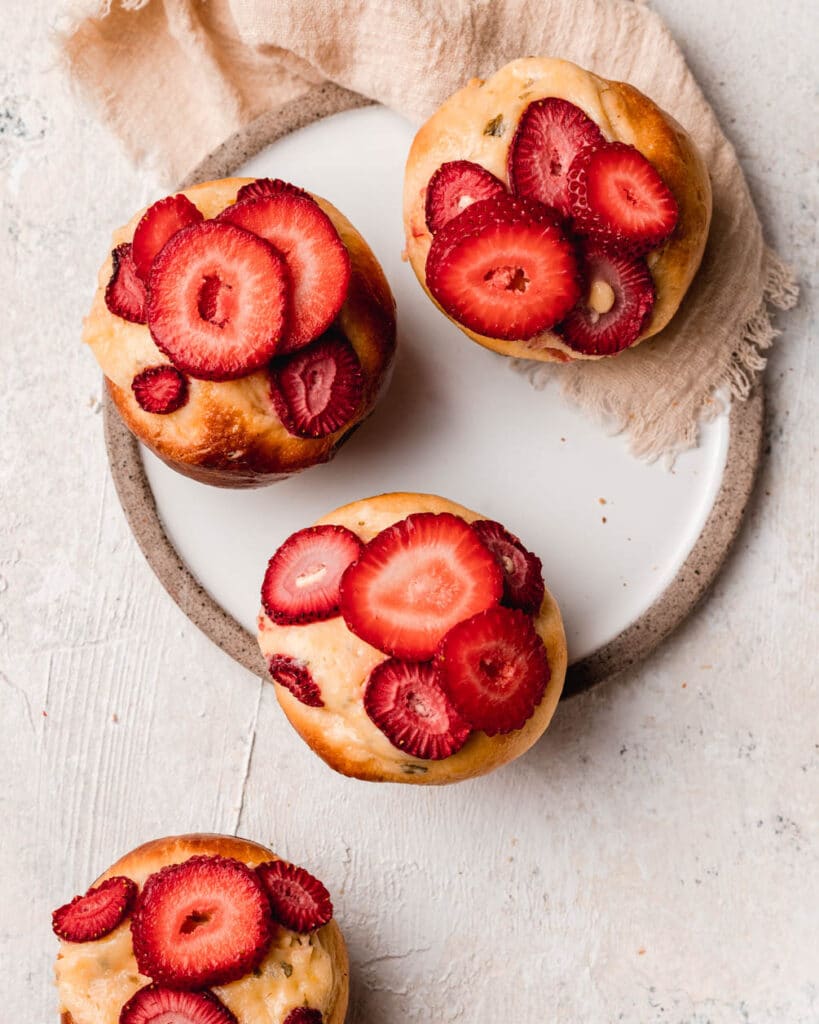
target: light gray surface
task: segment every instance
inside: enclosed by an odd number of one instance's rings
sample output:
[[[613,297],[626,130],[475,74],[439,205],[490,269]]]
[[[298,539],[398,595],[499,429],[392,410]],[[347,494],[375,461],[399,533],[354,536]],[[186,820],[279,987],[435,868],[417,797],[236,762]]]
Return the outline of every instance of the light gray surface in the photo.
[[[796,266],[806,292],[797,310],[779,319],[786,332],[768,368],[769,449],[746,527],[708,603],[642,667],[561,707],[547,736],[521,761],[487,779],[436,792],[374,787],[337,778],[307,752],[283,720],[270,687],[254,680],[191,626],[152,576],[128,530],[108,477],[99,416],[99,373],[76,337],[111,228],[158,191],[150,177],[130,167],[107,132],[71,97],[46,45],[51,4],[8,0],[2,6],[0,149],[3,242],[0,266],[4,302],[0,556],[0,684],[7,748],[0,771],[2,899],[0,942],[3,1020],[54,1022],[49,913],[126,849],[157,834],[198,829],[239,831],[313,867],[332,889],[353,960],[351,1024],[517,1021],[795,1024],[819,1020],[816,955],[811,946],[817,907],[817,690],[814,647],[816,544],[816,340],[811,331],[815,261],[815,17],[809,2],[718,4],[706,0],[657,0],[736,144],[771,240]]]

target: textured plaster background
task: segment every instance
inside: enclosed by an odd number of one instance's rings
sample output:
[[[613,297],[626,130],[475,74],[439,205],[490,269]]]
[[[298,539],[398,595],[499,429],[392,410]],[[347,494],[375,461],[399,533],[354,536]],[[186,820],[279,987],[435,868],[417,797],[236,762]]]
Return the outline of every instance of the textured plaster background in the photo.
[[[131,539],[108,476],[99,415],[100,373],[78,342],[79,326],[111,228],[158,192],[157,182],[127,163],[114,140],[69,90],[48,47],[53,7],[44,0],[3,0],[0,10],[1,312],[0,703],[5,744],[0,764],[0,967],[2,1020],[43,1024],[56,1020],[49,911],[88,883],[119,854],[149,837],[184,830],[238,831],[312,867],[332,889],[353,958],[351,1024],[635,1022],[793,1024],[819,1021],[817,922],[816,424],[815,251],[817,23],[810,0],[715,3],[711,0],[657,0],[739,152],[771,241],[797,267],[804,291],[800,307],[779,320],[785,334],[769,360],[767,448],[759,485],[733,556],[706,605],[644,666],[560,708],[550,732],[525,758],[493,777],[441,791],[373,787],[337,778],[307,752],[279,713],[272,690],[234,664],[190,625],[155,580]]]

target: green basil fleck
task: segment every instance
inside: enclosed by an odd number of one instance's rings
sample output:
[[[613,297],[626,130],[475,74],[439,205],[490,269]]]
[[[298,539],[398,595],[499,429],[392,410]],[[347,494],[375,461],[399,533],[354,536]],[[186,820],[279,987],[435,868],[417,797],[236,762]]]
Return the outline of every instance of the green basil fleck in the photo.
[[[499,114],[489,121],[484,128],[483,134],[487,136],[499,137],[503,135],[506,129],[506,125],[504,123],[502,114]]]

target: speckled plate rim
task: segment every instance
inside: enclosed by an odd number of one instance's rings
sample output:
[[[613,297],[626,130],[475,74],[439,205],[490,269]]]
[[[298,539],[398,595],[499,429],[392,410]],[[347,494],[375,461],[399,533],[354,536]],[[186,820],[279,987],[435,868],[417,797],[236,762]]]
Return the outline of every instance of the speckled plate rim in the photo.
[[[698,539],[673,580],[641,616],[612,640],[569,667],[562,697],[574,695],[642,661],[692,612],[716,577],[738,533],[754,484],[760,459],[764,414],[764,394],[759,385],[746,401],[733,401],[729,416],[729,444],[723,476],[715,501]],[[113,481],[127,521],[150,567],[183,613],[222,650],[254,674],[267,679],[267,670],[255,637],[217,603],[192,574],[165,533],[144,468],[139,443],[124,424],[104,386],[104,434]],[[326,116],[373,104],[364,97],[328,83],[277,109],[261,116],[207,156],[178,186],[183,189],[201,181],[229,176],[235,168],[278,139]]]

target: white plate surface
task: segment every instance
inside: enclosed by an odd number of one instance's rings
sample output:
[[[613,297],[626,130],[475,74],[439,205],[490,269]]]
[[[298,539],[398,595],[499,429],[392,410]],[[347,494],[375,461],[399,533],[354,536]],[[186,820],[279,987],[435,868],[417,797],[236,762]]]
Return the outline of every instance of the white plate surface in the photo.
[[[345,213],[366,238],[384,267],[398,303],[399,351],[393,383],[378,409],[331,462],[259,491],[230,491],[207,487],[176,474],[143,448],[146,472],[168,537],[192,572],[221,606],[254,632],[260,583],[268,558],[285,537],[341,504],[384,491],[403,490],[439,493],[502,522],[542,557],[546,581],[559,603],[565,619],[571,662],[588,656],[635,621],[669,585],[699,536],[719,488],[728,448],[729,424],[726,414],[704,429],[701,446],[678,457],[673,471],[633,459],[623,438],[611,437],[561,398],[556,382],[538,392],[503,358],[474,345],[433,307],[400,256],[402,248],[401,197],[404,161],[414,132],[408,122],[379,106],[335,114],[277,141],[236,171],[238,175],[283,177],[326,197]]]

